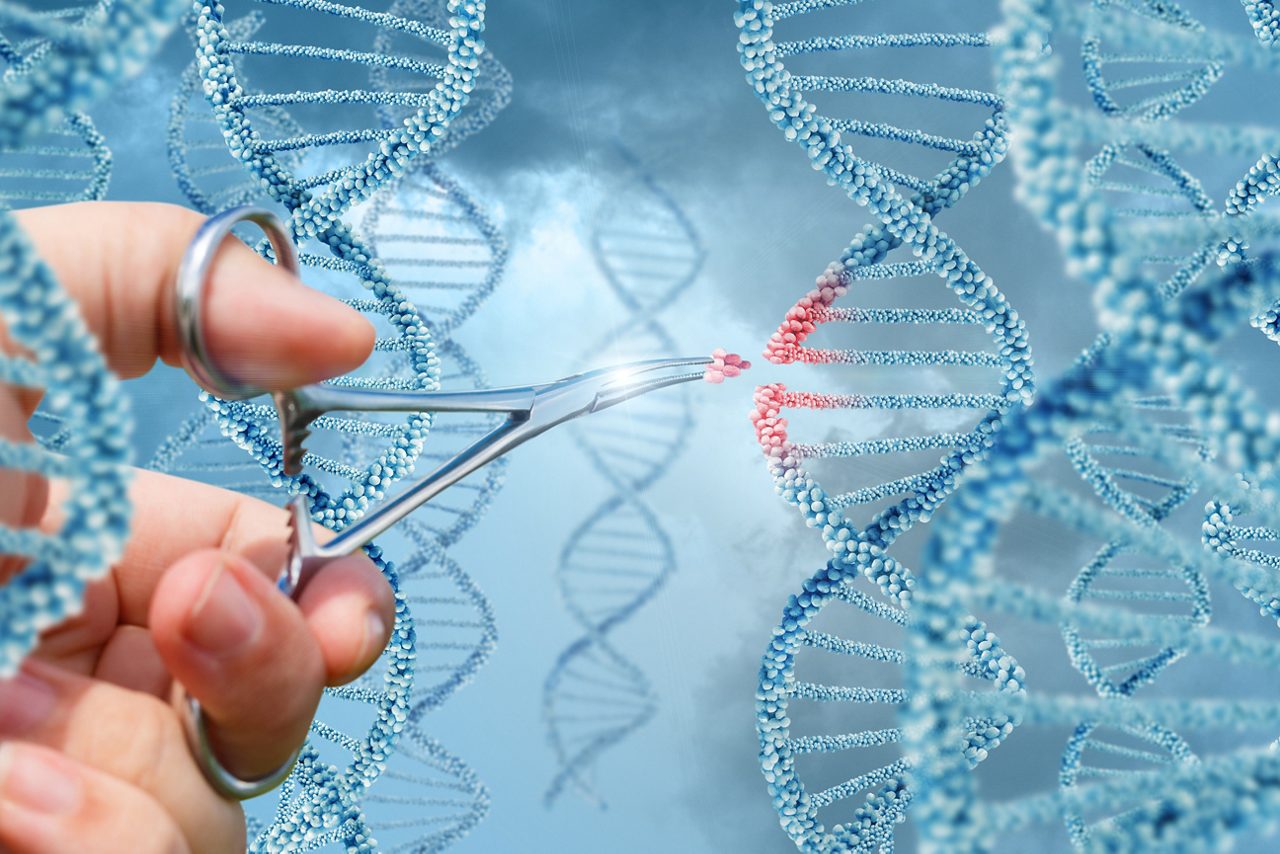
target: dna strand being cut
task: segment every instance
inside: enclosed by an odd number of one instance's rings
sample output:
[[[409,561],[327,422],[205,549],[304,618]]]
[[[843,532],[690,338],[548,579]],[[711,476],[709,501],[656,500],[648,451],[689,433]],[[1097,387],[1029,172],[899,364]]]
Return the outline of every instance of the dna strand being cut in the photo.
[[[44,423],[31,423],[38,434],[59,436],[57,450],[19,441],[3,442],[4,466],[30,490],[51,477],[65,481],[69,487],[59,530],[48,535],[26,526],[39,520],[16,520],[0,529],[4,552],[18,559],[17,574],[0,589],[0,610],[6,627],[0,644],[0,673],[12,675],[42,630],[79,611],[86,583],[103,575],[122,551],[129,524],[127,472],[132,421],[128,407],[78,311],[43,264],[12,217],[0,213],[0,316],[8,336],[26,355],[0,355],[3,384],[40,394]],[[9,203],[100,193],[105,180],[104,149],[82,113],[118,81],[136,72],[177,20],[177,7],[172,0],[121,0],[52,12],[7,2],[0,10],[0,53],[6,65],[0,84],[0,149],[5,152],[4,186]],[[58,152],[56,165],[38,164],[49,148],[66,147],[78,163],[83,145],[92,167],[79,163],[71,183],[62,179],[69,165]],[[80,141],[67,146],[65,130],[78,135]]]
[[[650,683],[641,670],[617,649],[611,634],[657,595],[676,566],[675,546],[641,495],[669,470],[693,428],[691,405],[684,394],[649,395],[599,415],[587,429],[572,429],[575,440],[607,484],[610,494],[572,533],[561,552],[556,577],[562,600],[583,634],[556,658],[543,686],[543,716],[558,768],[544,795],[548,806],[570,791],[597,805],[605,806],[595,774],[602,755],[653,717],[657,701]],[[674,351],[674,343],[658,318],[694,283],[706,256],[697,232],[677,203],[627,150],[617,148],[623,166],[616,176],[621,184],[594,222],[591,243],[595,263],[628,315],[587,354],[591,361],[627,359]]]
[[[803,850],[889,850],[911,799],[894,711],[908,700],[901,688],[902,635],[915,576],[889,548],[944,501],[965,469],[983,458],[1006,413],[1029,402],[1033,392],[1030,353],[1021,321],[991,280],[933,221],[987,175],[1006,153],[1007,131],[1001,99],[982,84],[991,44],[981,8],[940,14],[924,4],[788,3],[741,2],[738,7],[739,53],[750,84],[786,137],[801,144],[812,165],[874,215],[879,224],[866,228],[791,309],[764,353],[772,363],[831,367],[821,373],[841,392],[797,391],[778,384],[758,388],[753,422],[779,492],[818,529],[835,557],[791,597],[762,661],[756,705],[761,767],[784,829]],[[971,637],[957,648],[959,670],[1000,692],[1021,693],[1022,669],[980,621],[970,622]],[[1007,717],[975,718],[959,753],[976,765],[1010,733]],[[852,411],[868,434],[805,442],[791,438],[791,418],[831,435],[830,418],[819,427],[815,414]],[[775,39],[775,25],[802,18],[806,32],[836,33],[788,41]],[[809,339],[848,330],[855,346],[813,347]],[[849,119],[835,95],[856,92],[865,114]],[[845,35],[846,29],[895,26],[900,16],[905,33]],[[792,715],[821,733],[801,736],[793,730]],[[944,31],[914,32],[923,14]],[[895,349],[904,332],[924,348]],[[928,129],[907,126],[923,115],[936,124]],[[857,589],[860,575],[872,582],[872,596]],[[820,810],[844,819],[828,829]],[[836,305],[853,290],[858,306]],[[906,79],[925,68],[932,80]],[[865,793],[865,804],[841,810]],[[865,727],[850,729],[851,714]],[[820,73],[798,73],[801,63]],[[825,673],[833,683],[812,681]]]

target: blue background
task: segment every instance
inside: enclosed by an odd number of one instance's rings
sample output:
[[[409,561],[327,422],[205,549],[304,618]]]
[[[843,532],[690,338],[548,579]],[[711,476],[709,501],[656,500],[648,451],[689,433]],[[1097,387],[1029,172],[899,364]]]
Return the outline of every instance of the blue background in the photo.
[[[488,46],[515,76],[515,100],[493,126],[444,159],[504,227],[513,246],[509,272],[499,289],[457,336],[497,385],[545,379],[583,368],[582,350],[627,313],[608,291],[586,245],[592,218],[605,197],[608,144],[620,137],[671,192],[703,236],[709,260],[695,287],[662,317],[682,352],[698,354],[722,345],[757,360],[747,380],[695,391],[697,430],[672,472],[647,494],[678,549],[679,569],[663,592],[615,635],[616,643],[648,674],[662,702],[652,722],[601,758],[596,780],[610,807],[603,811],[568,796],[548,811],[541,796],[555,769],[541,719],[542,682],[557,653],[578,635],[558,599],[552,575],[568,533],[608,492],[565,431],[554,432],[514,453],[506,487],[480,525],[451,551],[485,590],[497,611],[499,648],[471,685],[430,718],[425,729],[475,768],[494,799],[490,816],[456,848],[460,851],[788,851],[757,768],[753,705],[758,660],[788,594],[826,558],[821,543],[775,495],[747,419],[754,385],[778,380],[804,387],[802,367],[775,368],[756,357],[783,314],[866,221],[865,214],[810,169],[799,149],[784,141],[742,79],[730,2],[562,0],[493,0],[489,8]],[[1095,335],[1088,293],[1064,276],[1056,245],[1013,200],[1013,172],[1006,164],[976,189],[942,224],[991,275],[1027,321],[1041,378],[1062,369]],[[191,53],[185,36],[178,33],[155,64],[93,112],[116,155],[111,198],[182,201],[165,166],[166,104]],[[193,387],[177,372],[161,369],[131,387],[137,413],[140,460],[196,406]],[[1040,751],[1005,748],[993,792],[1053,786],[1061,739],[1045,738]],[[1270,347],[1257,336],[1237,342],[1239,364],[1255,365]],[[1217,614],[1251,615],[1253,608],[1227,596]],[[871,5],[863,32],[893,30]],[[1219,15],[1237,29],[1245,23],[1237,6]],[[1014,545],[1036,555],[1041,546],[1014,538]],[[1197,536],[1195,499],[1187,534]],[[1023,850],[1032,841],[1014,839],[1007,850]]]

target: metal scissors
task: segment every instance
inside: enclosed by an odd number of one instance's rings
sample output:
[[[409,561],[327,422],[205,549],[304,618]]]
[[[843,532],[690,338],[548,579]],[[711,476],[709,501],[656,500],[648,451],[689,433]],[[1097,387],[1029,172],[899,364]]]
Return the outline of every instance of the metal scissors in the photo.
[[[299,275],[298,253],[287,228],[273,212],[254,206],[240,206],[207,219],[190,243],[177,275],[177,325],[184,366],[212,393],[225,400],[241,400],[271,393],[280,418],[284,473],[300,473],[304,455],[303,443],[314,420],[331,411],[390,412],[481,412],[506,414],[507,418],[496,428],[322,545],[315,542],[306,498],[298,495],[289,502],[290,552],[276,582],[281,591],[296,599],[310,578],[332,560],[356,552],[445,489],[517,447],[559,425],[662,388],[703,378],[713,359],[705,357],[652,359],[591,371],[540,384],[475,391],[431,392],[361,389],[315,384],[272,393],[240,382],[223,373],[210,356],[201,322],[204,293],[218,250],[236,225],[248,221],[261,228],[272,246],[278,266]],[[278,769],[253,781],[239,778],[221,764],[212,749],[200,703],[186,695],[186,730],[191,747],[210,783],[224,796],[239,799],[253,798],[276,787],[289,775],[298,753]]]

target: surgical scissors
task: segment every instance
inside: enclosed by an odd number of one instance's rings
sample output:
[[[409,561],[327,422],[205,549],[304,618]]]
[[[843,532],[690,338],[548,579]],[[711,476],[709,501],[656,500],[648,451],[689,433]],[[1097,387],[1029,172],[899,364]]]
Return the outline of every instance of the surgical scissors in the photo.
[[[328,562],[357,551],[444,490],[522,444],[567,421],[601,411],[651,391],[703,378],[712,357],[652,359],[591,371],[540,384],[475,391],[407,391],[343,387],[315,384],[270,393],[223,374],[209,354],[202,323],[203,296],[218,250],[236,225],[248,221],[263,229],[279,266],[298,276],[298,254],[288,230],[273,212],[253,206],[239,206],[207,219],[190,243],[177,275],[177,326],[184,365],[208,391],[225,400],[241,400],[271,393],[281,426],[283,472],[292,475],[301,472],[310,425],[318,418],[333,411],[383,412],[494,413],[508,416],[496,428],[325,543],[314,540],[306,497],[296,495],[289,503],[290,544],[288,558],[277,579],[279,590],[296,599],[309,580]],[[253,798],[275,787],[289,775],[297,753],[276,771],[254,780],[241,779],[222,766],[212,748],[199,702],[186,696],[187,732],[193,750],[210,783],[223,795],[237,799]]]

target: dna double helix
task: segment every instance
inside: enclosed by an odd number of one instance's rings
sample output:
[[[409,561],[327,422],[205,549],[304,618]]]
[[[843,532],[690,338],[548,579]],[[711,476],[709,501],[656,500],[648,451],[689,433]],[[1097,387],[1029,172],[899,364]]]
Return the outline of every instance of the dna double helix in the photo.
[[[840,0],[775,4],[743,1],[738,6],[739,52],[749,83],[785,136],[803,146],[812,165],[877,218],[789,311],[764,351],[771,363],[825,366],[827,381],[861,389],[855,393],[796,391],[777,383],[757,389],[752,420],[779,493],[820,531],[834,557],[790,598],[762,661],[756,702],[761,767],[785,832],[804,850],[889,850],[911,800],[908,760],[897,747],[904,735],[892,718],[909,700],[900,686],[915,573],[888,550],[947,499],[965,470],[983,459],[1007,414],[1027,404],[1033,393],[1030,352],[1021,320],[986,274],[934,223],[1005,156],[1008,132],[1002,101],[996,94],[966,83],[992,44],[975,12],[943,16],[956,30],[868,35],[823,35],[780,42],[774,30],[794,17],[805,32],[836,32],[901,12],[910,28],[923,10],[921,3],[899,10]],[[1023,693],[1023,671],[981,621],[969,619],[952,659],[957,673],[1013,697]],[[898,437],[854,436],[840,441],[803,442],[792,437],[787,412],[797,419],[832,411],[857,410],[861,421]],[[975,765],[1013,729],[1007,715],[972,718],[956,752]],[[834,101],[833,94],[860,93],[885,121],[830,115],[808,100],[811,95]],[[949,109],[953,120],[928,129],[897,124],[923,108],[927,117]],[[812,347],[809,337],[849,330],[856,346]],[[873,349],[905,331],[928,347],[915,350]],[[862,796],[866,798],[829,829],[819,814]],[[839,74],[851,56],[884,76]],[[936,76],[928,82],[893,77],[907,68]],[[820,732],[807,736],[794,732],[793,714]],[[884,599],[858,590],[860,576],[870,581]],[[837,306],[853,290],[859,306]],[[855,512],[870,517],[865,527],[849,518]],[[817,629],[822,624],[841,626],[839,634]],[[851,683],[849,659],[860,660]],[[799,73],[797,64],[825,73]],[[866,728],[850,728],[851,714]],[[926,55],[931,64],[907,63]]]
[[[67,118],[64,123],[39,133],[21,147],[0,149],[3,166],[0,170],[0,209],[9,210],[51,204],[99,200],[105,197],[111,173],[111,151],[87,114],[77,113]]]
[[[0,355],[0,378],[7,385],[41,393],[42,421],[32,420],[32,430],[43,438],[57,437],[56,448],[7,440],[0,444],[1,464],[31,489],[42,478],[62,478],[69,484],[60,530],[50,535],[23,527],[0,526],[1,550],[24,561],[20,572],[0,589],[0,610],[6,627],[0,639],[0,673],[12,675],[42,630],[79,611],[86,583],[103,575],[121,552],[129,527],[129,502],[126,489],[131,413],[83,320],[50,271],[41,262],[12,217],[0,213],[0,315],[8,336],[26,355]],[[0,7],[0,59],[5,63],[0,83],[0,146],[4,205],[96,197],[104,190],[110,155],[83,112],[112,86],[139,70],[178,18],[175,0],[119,0],[51,11],[9,2]]]
[[[921,757],[915,771],[916,817],[925,851],[988,851],[997,839],[1042,833],[1047,822],[1064,821],[1073,844],[1087,850],[1201,850],[1266,831],[1280,800],[1280,766],[1269,747],[1280,715],[1280,701],[1263,690],[1278,659],[1274,643],[1242,626],[1209,626],[1208,592],[1214,583],[1237,587],[1258,602],[1269,588],[1269,572],[1233,546],[1275,527],[1275,497],[1269,487],[1278,448],[1264,408],[1214,350],[1247,321],[1266,328],[1264,308],[1280,291],[1275,255],[1258,249],[1275,231],[1265,217],[1244,215],[1245,200],[1270,194],[1264,154],[1277,140],[1270,128],[1206,123],[1185,109],[1217,94],[1238,70],[1275,71],[1264,46],[1203,25],[1173,3],[1097,3],[1080,10],[1053,3],[1009,0],[999,33],[996,69],[1017,139],[1012,155],[1024,203],[1057,234],[1073,273],[1093,288],[1103,335],[1069,371],[1042,390],[1034,406],[1012,413],[996,436],[987,464],[963,484],[934,523],[916,586],[905,679],[912,698],[903,716],[907,747]],[[1071,660],[1094,693],[1082,695],[1061,682],[1017,695],[967,693],[954,672],[954,646],[974,611],[1063,630]],[[1023,729],[1068,728],[1058,790],[998,798],[981,789],[953,747],[974,715],[1005,714]],[[1093,555],[1062,599],[1027,576],[1014,532],[1031,528],[1052,547],[1031,553],[1038,570],[1084,551]],[[1062,63],[1047,47],[1078,37],[1093,107],[1059,93]],[[1198,489],[1216,497],[1204,528],[1208,552],[1178,536],[1176,509]],[[1254,164],[1216,207],[1197,176],[1215,177],[1232,156]],[[1248,506],[1259,525],[1241,530],[1224,509]],[[1183,660],[1200,668],[1193,685],[1166,676]],[[1226,689],[1199,684],[1222,670],[1234,674]],[[1166,685],[1157,698],[1136,691],[1159,677]],[[1093,487],[1089,496],[1071,487],[1072,470]]]
[[[439,369],[424,322],[392,284],[371,250],[341,220],[343,213],[403,172],[412,160],[427,151],[462,108],[473,82],[484,6],[451,4],[453,30],[439,30],[400,15],[398,6],[386,13],[326,4],[265,4],[260,27],[242,38],[224,26],[222,6],[199,8],[194,29],[201,78],[230,152],[244,163],[270,197],[290,210],[295,238],[302,244],[302,261],[329,292],[346,298],[373,321],[380,334],[376,350],[383,357],[365,365],[363,379],[344,378],[336,382],[387,388],[435,388]],[[394,420],[330,419],[316,426],[308,472],[291,479],[290,490],[309,495],[317,519],[337,528],[349,522],[411,468],[430,423],[426,417]],[[250,92],[238,77],[257,62],[277,86],[294,79],[319,88],[328,80],[349,82],[351,69],[396,64],[436,83],[427,92],[387,92],[374,89],[305,89],[297,91]],[[270,406],[211,401],[225,431],[279,477],[283,473]],[[390,28],[417,40],[419,51],[443,54],[443,63],[353,49],[346,45],[363,35],[371,40]],[[371,458],[354,467],[340,461],[343,433],[358,432],[382,438]],[[288,39],[327,33],[322,20],[331,15],[345,21],[339,45],[298,44]],[[302,132],[276,138],[263,136],[279,125],[279,109],[288,108]],[[384,129],[377,106],[397,106],[404,121],[398,129]],[[392,377],[386,368],[395,360],[403,370]],[[265,113],[269,118],[261,128],[257,118]],[[333,161],[354,161],[335,167]]]
[[[267,198],[289,211],[307,282],[345,300],[372,321],[379,334],[374,356],[354,375],[332,381],[339,385],[407,389],[435,389],[451,368],[442,363],[426,316],[398,290],[371,244],[346,223],[359,216],[356,206],[427,170],[414,170],[425,156],[439,154],[476,81],[484,5],[452,3],[425,22],[431,4],[396,2],[383,12],[325,3],[238,4],[255,9],[233,21],[221,4],[199,7],[191,23],[197,62],[183,77],[171,109],[170,156],[180,186],[195,205],[205,210]],[[423,450],[430,417],[384,418],[363,414],[322,420],[310,438],[302,476],[283,477],[276,419],[269,405],[221,401],[205,396],[213,421],[195,416],[157,460],[166,469],[269,496],[277,488],[309,496],[315,520],[337,530],[351,522],[413,468]],[[398,613],[391,643],[376,666],[357,684],[330,690],[296,770],[276,801],[273,815],[255,821],[255,851],[342,843],[356,851],[378,846],[362,804],[421,697],[414,694],[412,590],[401,590],[398,574],[371,549],[397,591]],[[433,549],[461,535],[477,518],[495,487],[487,482],[458,507],[440,501],[420,524]],[[410,543],[406,584],[427,583],[432,577]],[[234,462],[210,433],[215,428],[249,454]],[[353,69],[372,69],[371,89],[349,89]],[[248,88],[247,74],[271,83],[272,91]],[[213,124],[196,101],[202,92],[212,106]],[[299,91],[281,91],[291,80],[301,84]],[[445,577],[466,586],[461,572]],[[374,50],[357,49],[361,37]],[[246,460],[264,472],[255,477]],[[453,204],[466,196],[458,187]]]
[[[245,88],[243,63],[237,63],[239,103],[260,135],[250,156],[228,144],[228,116],[199,103],[208,87],[209,64],[200,58],[183,76],[171,108],[169,146],[175,177],[192,203],[207,210],[258,200],[265,192],[263,175],[279,169],[295,170],[270,194],[296,213],[322,184],[345,177],[318,156],[373,147],[380,152],[424,114],[404,119],[406,107],[425,107],[433,142],[423,157],[396,166],[363,199],[347,198],[348,218],[361,220],[361,238],[335,218],[331,226],[343,248],[332,257],[303,251],[308,283],[340,296],[375,321],[381,332],[374,359],[340,383],[387,388],[483,388],[483,375],[458,344],[446,337],[476,309],[501,278],[506,256],[505,241],[481,207],[436,161],[441,152],[481,129],[509,99],[510,77],[496,60],[481,60],[479,74],[463,81],[482,93],[460,128],[432,110],[448,87],[436,81],[458,83],[473,60],[454,50],[449,59],[464,69],[445,67],[430,55],[438,46],[476,26],[449,3],[395,3],[386,14],[299,4],[301,11],[325,12],[374,24],[374,52],[261,40],[273,33],[296,33],[260,9],[228,24],[223,35],[195,27],[199,44],[222,38],[226,55],[288,59],[287,65],[263,63],[264,79],[321,82],[300,59],[371,66],[372,90],[271,94]],[[378,664],[356,684],[328,691],[298,773],[276,803],[274,816],[255,825],[257,849],[342,842],[359,847],[376,847],[378,835],[404,828],[375,804],[396,802],[401,796],[366,788],[382,773],[390,743],[403,725],[420,731],[421,719],[467,682],[488,656],[496,637],[492,609],[472,580],[444,551],[478,521],[501,483],[501,466],[495,466],[423,508],[403,530],[381,543],[397,555],[396,585],[402,607],[393,641]],[[281,478],[274,419],[267,407],[210,401],[213,420],[196,414],[156,459],[165,469],[279,501],[273,493],[281,487],[306,493],[333,528],[355,517],[410,466],[441,463],[494,426],[487,417],[448,419],[422,441],[429,419],[383,420],[365,415],[327,420],[309,442],[308,473],[296,480]],[[462,762],[453,757],[440,771],[466,781],[475,795],[460,812],[426,822],[416,850],[440,850],[478,823],[488,809],[488,794]],[[431,811],[439,802],[404,796],[400,810]],[[228,434],[251,454],[237,459],[214,433]],[[374,712],[367,737],[353,738],[352,713],[366,720]],[[319,818],[338,829],[297,835],[296,829]],[[434,296],[431,305],[416,305],[407,296]],[[357,292],[352,280],[361,280],[375,298]],[[426,630],[420,643],[413,634],[414,623]],[[408,668],[403,653],[417,658]]]
[[[1276,6],[1273,0],[1241,0],[1243,6],[1259,41],[1268,46],[1273,46],[1280,38],[1280,10]]]
[[[675,547],[641,494],[669,470],[694,425],[690,405],[683,394],[643,396],[628,404],[593,416],[591,427],[573,431],[575,439],[612,492],[573,532],[561,551],[556,577],[562,600],[584,634],[558,655],[543,687],[543,718],[558,767],[544,795],[548,806],[569,790],[600,806],[605,805],[594,776],[600,755],[652,718],[657,702],[646,676],[615,647],[611,634],[657,594],[675,568]],[[590,243],[596,264],[628,316],[587,353],[592,360],[620,360],[674,351],[674,343],[658,318],[695,281],[706,255],[695,228],[675,201],[627,150],[617,147],[622,167],[615,176],[622,183],[595,221]]]

